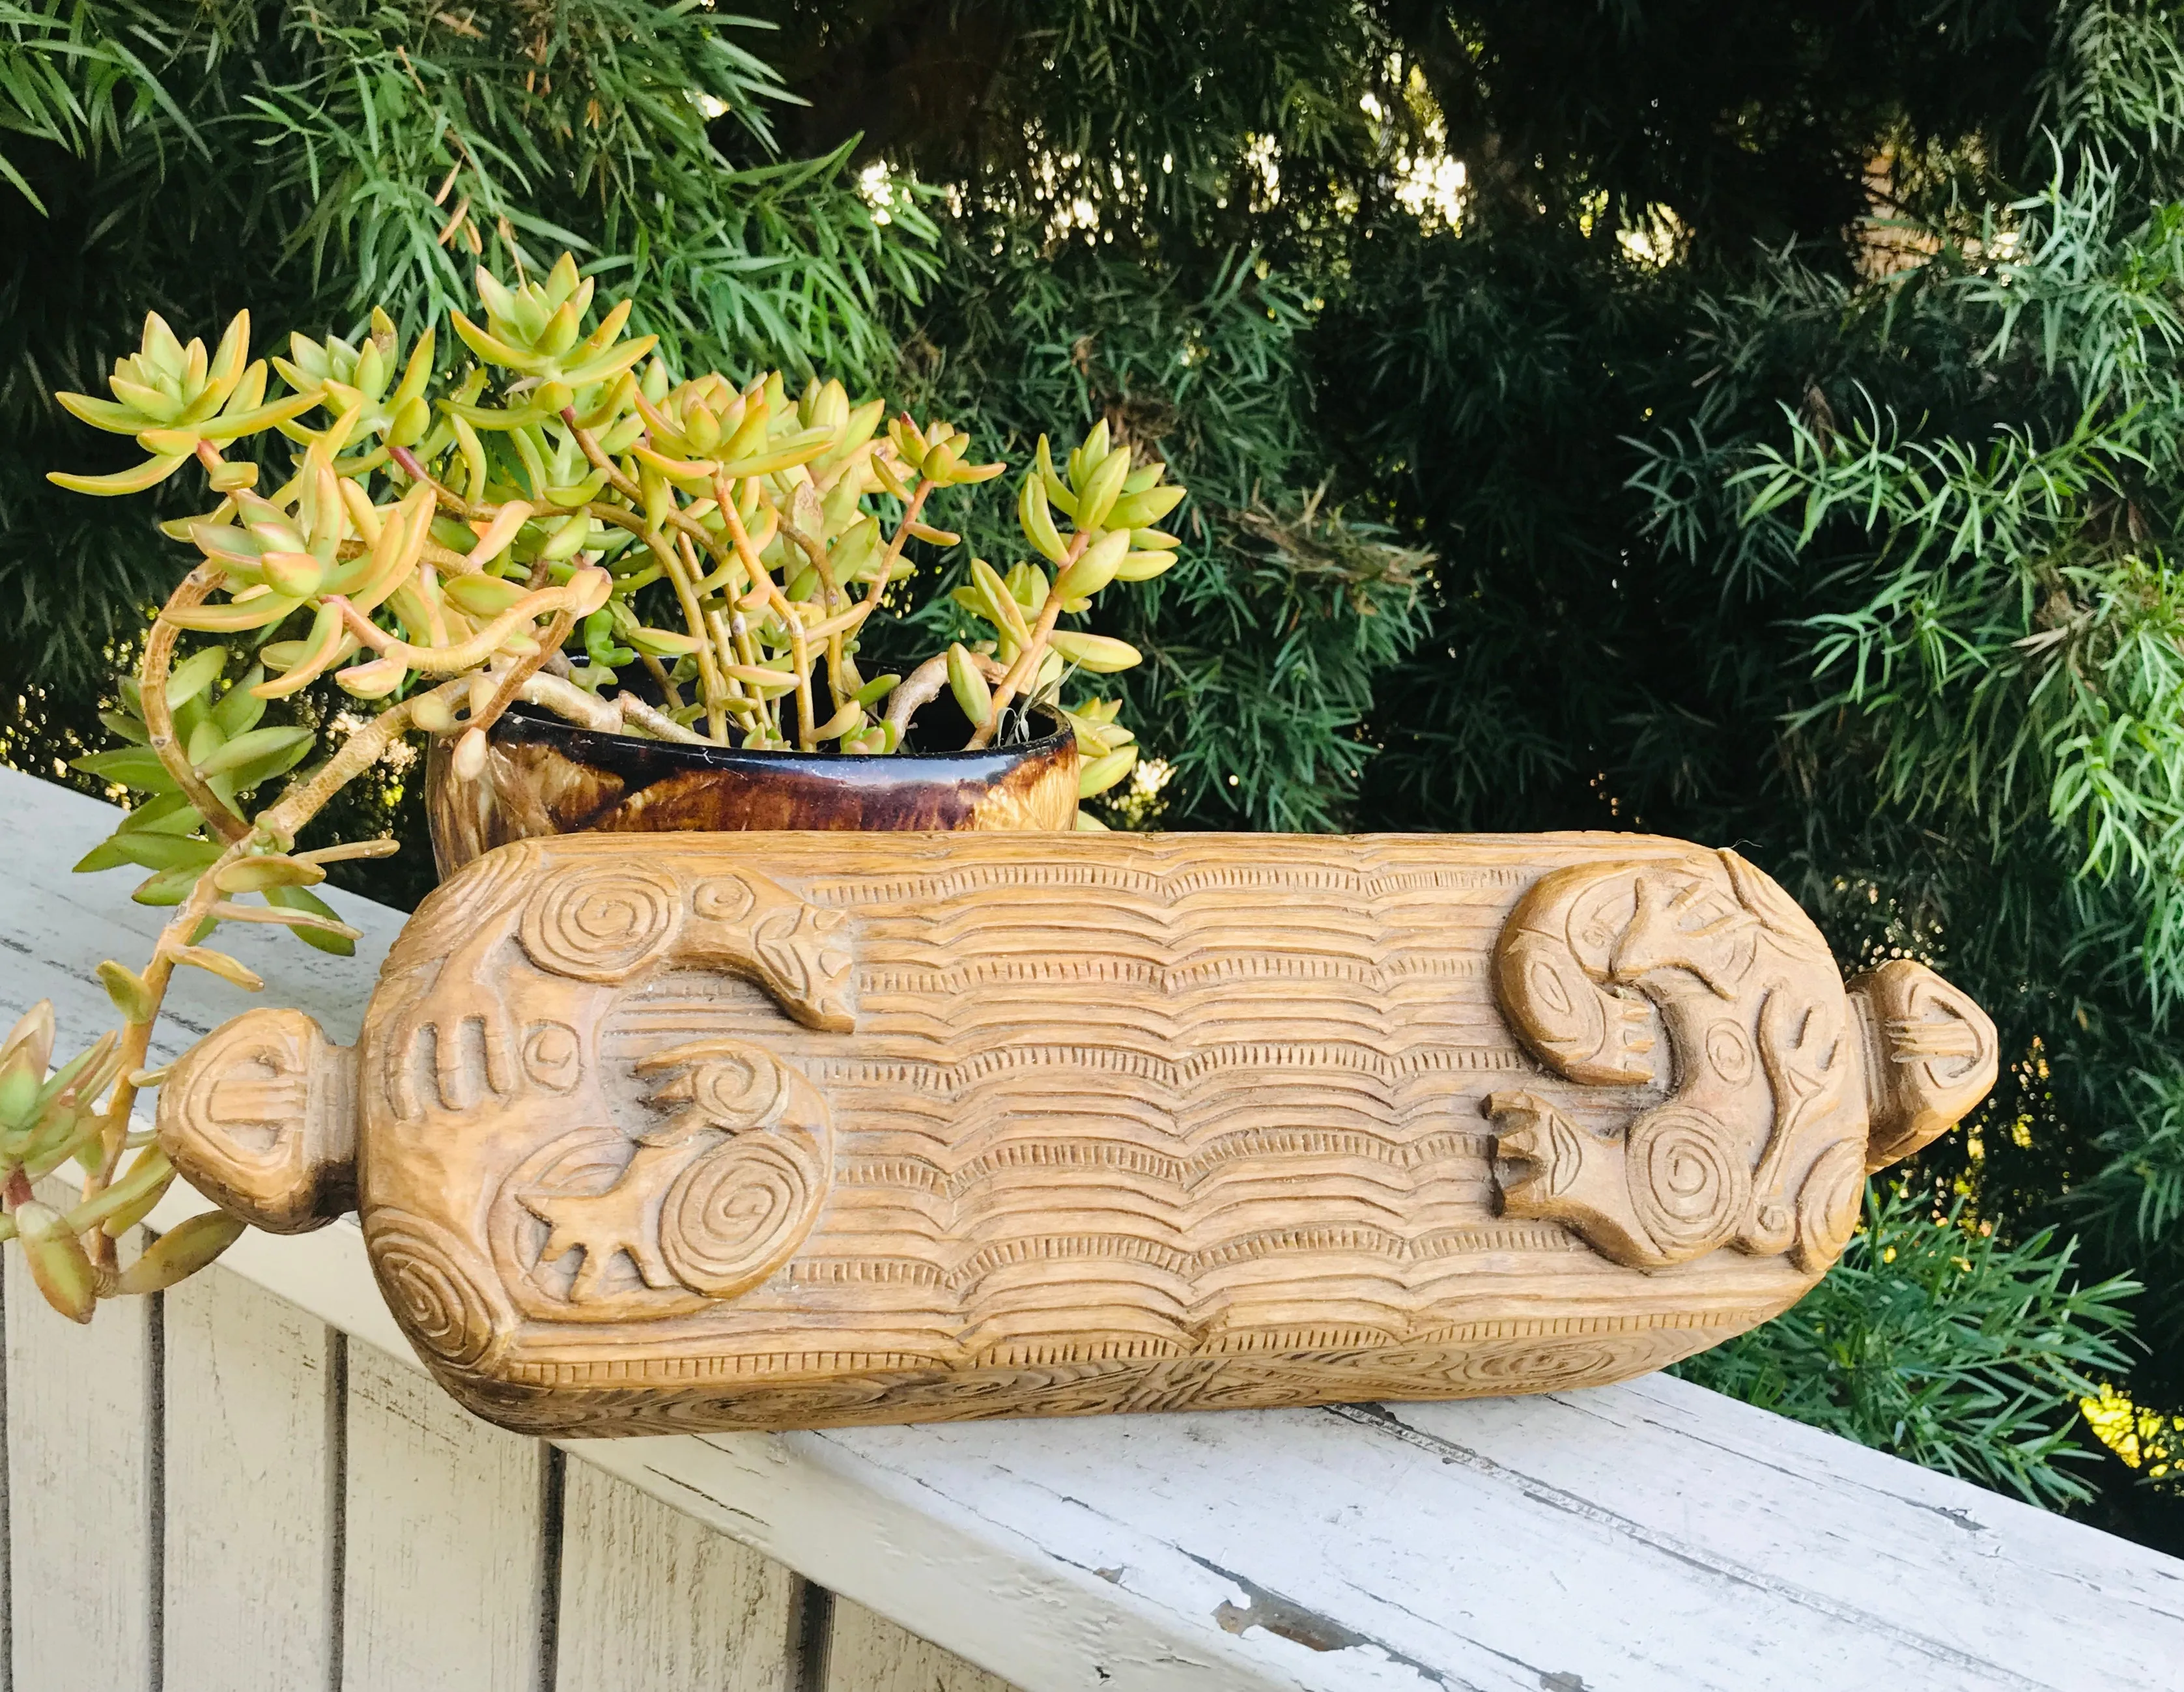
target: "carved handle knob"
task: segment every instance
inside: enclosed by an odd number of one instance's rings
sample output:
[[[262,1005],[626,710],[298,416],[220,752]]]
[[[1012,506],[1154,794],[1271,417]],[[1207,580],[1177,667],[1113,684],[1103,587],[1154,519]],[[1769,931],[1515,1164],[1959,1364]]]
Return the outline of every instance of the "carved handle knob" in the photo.
[[[1925,966],[1899,959],[1854,979],[1847,988],[1863,1037],[1869,1130],[1865,1159],[1869,1173],[1909,1155],[1953,1126],[1986,1095],[1998,1075],[1998,1045],[1995,1024],[1978,1005]]]
[[[282,1233],[303,1233],[320,1227],[356,1205],[354,1053],[331,1044],[311,1017],[294,1010],[260,1009],[247,1012],[215,1029],[181,1059],[160,1092],[156,1122],[159,1144],[184,1178],[223,1209],[261,1229]]]

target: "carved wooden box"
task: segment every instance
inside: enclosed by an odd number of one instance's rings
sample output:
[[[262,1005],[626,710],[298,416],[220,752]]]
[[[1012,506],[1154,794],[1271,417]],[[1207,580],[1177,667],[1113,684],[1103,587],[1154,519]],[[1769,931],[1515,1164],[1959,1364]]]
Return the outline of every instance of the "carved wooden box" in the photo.
[[[254,1010],[203,1041],[162,1089],[161,1140],[192,1183],[261,1226],[301,1230],[357,1205],[379,1283],[438,1379],[477,1414],[520,1431],[589,1434],[1504,1394],[1603,1383],[1668,1364],[1785,1310],[1832,1263],[1856,1222],[1864,1176],[1952,1124],[1992,1083],[1995,1032],[1979,1009],[1919,965],[1895,962],[1846,989],[1819,933],[1779,888],[1732,854],[1630,835],[1312,838],[744,833],[558,838],[504,847],[463,870],[420,908],[389,959],[355,1050],[332,1049],[299,1012]]]

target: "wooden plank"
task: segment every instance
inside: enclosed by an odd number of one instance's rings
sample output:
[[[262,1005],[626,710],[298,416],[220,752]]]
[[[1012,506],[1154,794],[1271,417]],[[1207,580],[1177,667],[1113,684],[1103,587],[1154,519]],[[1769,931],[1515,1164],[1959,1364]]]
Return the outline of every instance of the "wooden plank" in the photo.
[[[564,1509],[555,1692],[782,1692],[788,1673],[794,1577],[788,1570],[587,1464],[569,1467]]]
[[[158,1575],[152,1535],[159,1477],[157,1403],[153,1362],[157,1300],[140,1300],[102,1308],[93,1326],[78,1327],[45,1305],[15,1249],[5,1252],[8,1501],[13,1684],[25,1687],[98,1687],[103,1692],[158,1691]]]
[[[533,1692],[540,1685],[545,1447],[479,1422],[456,1408],[426,1377],[367,1348],[357,1348],[348,1361],[343,1586],[343,1692]]]
[[[1747,1692],[1793,1674],[1801,1692],[2168,1686],[2184,1653],[2184,1563],[1672,1380],[1655,1377],[1625,1386],[1541,1397],[1377,1410],[1235,1412],[792,1434],[576,1442],[571,1452],[1029,1692],[1211,1692],[1610,1689],[1614,1692]],[[0,839],[14,871],[0,887],[0,996],[15,1006],[53,996],[68,1041],[88,1038],[107,1017],[91,971],[133,916],[121,881],[94,898],[65,869],[112,821],[95,802],[0,774]],[[374,1289],[354,1227],[287,1239],[246,1235],[226,1263],[399,1359],[389,1375],[412,1365]],[[309,1009],[337,1039],[351,1038],[371,975],[271,954],[268,999]],[[337,896],[376,955],[399,916]],[[154,1218],[164,1225],[197,1206],[176,1198]],[[453,1415],[419,1377],[420,1398]]]
[[[315,1688],[335,1685],[337,1628],[335,1561],[339,1405],[335,1331],[237,1274],[215,1267],[167,1294],[165,1342],[164,1682],[173,1688],[231,1684],[241,1664],[264,1686]]]
[[[837,1599],[823,1682],[827,1692],[1013,1692],[1008,1683],[954,1656],[858,1604]]]

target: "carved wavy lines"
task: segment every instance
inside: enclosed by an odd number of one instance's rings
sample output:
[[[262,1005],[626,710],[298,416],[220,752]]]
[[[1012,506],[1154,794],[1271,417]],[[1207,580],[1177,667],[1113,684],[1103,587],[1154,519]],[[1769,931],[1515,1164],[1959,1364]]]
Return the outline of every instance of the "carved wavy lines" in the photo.
[[[1010,1140],[955,1162],[919,1155],[846,1156],[838,1162],[835,1181],[844,1187],[889,1187],[956,1199],[1002,1172],[1028,1172],[1043,1177],[1089,1172],[1132,1174],[1166,1184],[1185,1194],[1245,1160],[1340,1159],[1381,1166],[1392,1172],[1443,1172],[1439,1165],[1484,1166],[1491,1138],[1484,1133],[1440,1132],[1402,1144],[1358,1130],[1284,1127],[1256,1128],[1227,1134],[1185,1155],[1162,1152],[1134,1142],[1056,1136]],[[1293,1167],[1279,1172],[1292,1177],[1301,1172]]]
[[[1055,1195],[1116,1183],[1153,1202],[1183,1207],[1197,1205],[1201,1194],[1234,1187],[1277,1185],[1290,1192],[1378,1191],[1407,1201],[1429,1194],[1459,1198],[1473,1215],[1485,1215],[1491,1205],[1488,1153],[1451,1134],[1446,1155],[1405,1162],[1399,1153],[1407,1138],[1401,1122],[1378,1129],[1359,1123],[1355,1113],[1239,1108],[1201,1126],[1195,1137],[1167,1139],[1176,1162],[1162,1166],[1131,1150],[1148,1139],[1143,1119],[1118,1111],[1100,1116],[1083,1108],[1052,1115],[1042,1107],[1035,1117],[995,1108],[960,1135],[895,1122],[882,1131],[850,1133],[837,1178],[861,1190],[881,1190],[889,1177],[902,1177],[895,1191],[905,1204],[944,1204],[949,1216],[970,1216],[970,1205],[1005,1206],[1022,1192]],[[1078,1139],[1086,1149],[1072,1161],[1045,1163],[1017,1156],[1015,1149],[1027,1139],[1044,1143],[1061,1135]],[[1311,1149],[1329,1117],[1344,1121],[1339,1133],[1384,1147],[1377,1152]],[[1413,1123],[1409,1139],[1436,1138],[1435,1121]],[[1205,1149],[1226,1141],[1238,1149],[1198,1161]],[[1282,1154],[1251,1149],[1252,1140],[1293,1147]]]
[[[1206,998],[1172,1006],[1089,1003],[1034,989],[1010,999],[991,997],[956,1008],[866,995],[856,1038],[844,1042],[786,1027],[764,1004],[655,999],[618,1006],[608,1029],[605,1049],[610,1056],[635,1055],[644,1041],[739,1032],[765,1037],[800,1066],[837,1063],[845,1048],[889,1066],[917,1065],[920,1080],[945,1086],[994,1074],[1002,1053],[1009,1067],[1092,1063],[1104,1071],[1138,1054],[1202,1050],[1197,1069],[1225,1075],[1256,1062],[1277,1071],[1328,1061],[1343,1071],[1373,1072],[1390,1081],[1426,1073],[1499,1074],[1533,1070],[1484,1000],[1420,1005],[1338,1005],[1328,1013],[1300,1017],[1293,1005],[1263,997]],[[1187,1086],[1190,1079],[1165,1066],[1133,1072]],[[849,1082],[855,1074],[836,1067],[834,1078]]]
[[[1410,1237],[1385,1229],[1323,1223],[1262,1229],[1195,1249],[1179,1248],[1144,1236],[1105,1231],[1034,1235],[981,1246],[947,1271],[938,1283],[953,1291],[970,1288],[1002,1269],[1036,1263],[1127,1265],[1145,1268],[1189,1283],[1223,1267],[1301,1255],[1369,1258],[1393,1266],[1429,1263],[1484,1251],[1584,1251],[1589,1249],[1558,1227],[1521,1225],[1441,1230]]]
[[[917,999],[899,995],[867,995],[862,1002],[859,1033],[870,1044],[900,1050],[904,1041],[917,1041],[927,1060],[949,1063],[1002,1044],[1095,1041],[1160,1046],[1320,1044],[1340,1041],[1390,1055],[1426,1046],[1516,1048],[1482,995],[1469,1000],[1446,993],[1425,1003],[1393,993],[1375,1003],[1333,1003],[1301,1016],[1291,989],[1268,983],[1222,996],[1206,995],[1173,1003],[1072,999],[1053,990],[1025,989],[1011,1002],[992,993],[964,1001]]]
[[[801,1049],[783,1040],[778,1055],[826,1088],[841,1126],[844,1149],[867,1155],[908,1155],[948,1167],[1032,1132],[1038,1138],[1062,1134],[1095,1141],[1130,1138],[1166,1146],[1180,1154],[1240,1132],[1346,1130],[1398,1145],[1455,1124],[1485,1126],[1474,1103],[1493,1073],[1452,1067],[1390,1080],[1365,1071],[1206,1071],[1197,1088],[1124,1089],[1108,1074],[1000,1061],[976,1085],[948,1091],[933,1074],[919,1073],[925,1090],[911,1091],[887,1079],[905,1072],[899,1064],[823,1057],[827,1043],[816,1039]],[[650,1040],[609,1046],[606,1056],[618,1068],[654,1047]],[[1464,1160],[1484,1176],[1484,1155]]]
[[[950,1201],[936,1194],[865,1190],[863,1205],[846,1201],[806,1260],[951,1255],[967,1249],[1005,1246],[1043,1234],[1056,1236],[1093,1230],[1180,1251],[1175,1272],[1195,1274],[1235,1239],[1282,1238],[1294,1253],[1318,1250],[1306,1236],[1283,1232],[1296,1213],[1290,1200],[1296,1182],[1232,1177],[1181,1203],[1117,1181],[1095,1187],[989,1194],[975,1216],[960,1221],[944,1208]],[[1392,1239],[1398,1227],[1410,1233],[1473,1231],[1494,1222],[1484,1183],[1464,1188],[1444,1182],[1441,1194],[1420,1195],[1373,1182],[1369,1174],[1347,1173],[1315,1182],[1316,1216],[1332,1225],[1363,1229],[1357,1241]],[[1557,1243],[1566,1236],[1551,1224],[1524,1238]]]
[[[1468,1016],[1454,1005],[1424,1026],[1387,1017],[1367,1008],[1303,1019],[1285,1005],[1243,1001],[1193,1005],[1174,1013],[1158,1006],[1060,1004],[1028,1000],[1013,1006],[992,1005],[967,1009],[950,1022],[922,1007],[900,1007],[889,1002],[868,1008],[861,1044],[887,1056],[944,1066],[958,1066],[995,1051],[1012,1049],[1076,1049],[1089,1047],[1163,1051],[1352,1048],[1369,1060],[1406,1061],[1429,1051],[1518,1051],[1482,1010]],[[1474,1063],[1440,1066],[1476,1069]]]
[[[1500,927],[1495,911],[1480,910],[1471,922],[1439,906],[1409,921],[1388,910],[1290,904],[1246,910],[1118,900],[1104,904],[1058,895],[1051,904],[1017,904],[998,909],[967,904],[939,906],[922,915],[905,911],[866,914],[858,918],[859,954],[867,963],[885,960],[939,966],[995,953],[1056,956],[1073,953],[1135,955],[1169,965],[1201,956],[1260,952],[1317,955],[1379,961],[1407,953],[1484,952]]]
[[[811,1078],[851,1085],[913,1086],[935,1094],[950,1094],[1008,1075],[1045,1071],[1065,1084],[1074,1071],[1089,1077],[1125,1076],[1176,1092],[1245,1070],[1273,1076],[1294,1071],[1363,1077],[1390,1084],[1430,1075],[1529,1072],[1535,1067],[1513,1044],[1460,1044],[1404,1040],[1263,1038],[1217,1042],[1189,1041],[1183,1032],[1152,1025],[1097,1030],[1137,1037],[1130,1044],[1051,1036],[1062,1032],[1004,1026],[995,1031],[1006,1041],[967,1050],[913,1037],[887,1041],[869,1033],[848,1043],[822,1038],[799,1040],[784,1030],[775,1044]],[[615,1033],[650,1038],[723,1032],[727,1020],[716,1010],[711,1015],[628,1013]],[[920,1056],[859,1057],[856,1049],[886,1044],[900,1049],[914,1043]],[[1172,1058],[1150,1048],[1174,1043],[1194,1046],[1185,1057]],[[608,1054],[619,1057],[638,1050],[638,1039],[613,1040]]]
[[[1418,1120],[1422,1109],[1438,1105],[1434,1121],[1473,1120],[1468,1094],[1452,1101],[1434,1094],[1419,1099],[1391,1097],[1378,1090],[1345,1092],[1328,1078],[1298,1076],[1290,1086],[1268,1085],[1222,1092],[1195,1103],[1119,1096],[1112,1088],[1034,1074],[1020,1088],[987,1088],[961,1100],[941,1095],[911,1100],[847,1088],[836,1091],[834,1106],[847,1126],[845,1144],[872,1155],[900,1153],[939,1158],[972,1155],[1028,1132],[1152,1138],[1181,1150],[1243,1129],[1309,1127],[1334,1122],[1396,1142],[1432,1129],[1434,1122]]]
[[[1396,1144],[1472,1116],[1462,1101],[1477,1093],[1476,1080],[1521,1060],[1502,1052],[1428,1052],[1393,1060],[1338,1047],[1322,1055],[1293,1051],[1284,1064],[1252,1049],[1201,1051],[1176,1060],[1148,1052],[1072,1049],[1067,1069],[1056,1063],[1054,1052],[1004,1049],[954,1066],[850,1056],[802,1058],[801,1066],[827,1092],[857,1149],[981,1152],[992,1142],[1016,1138],[1028,1125],[1094,1138],[1136,1132],[1184,1149],[1245,1129],[1338,1127],[1370,1133]]]
[[[1295,1224],[1295,1180],[1268,1180],[1201,1192],[1186,1203],[1118,1178],[1103,1186],[981,1194],[991,1200],[966,1219],[949,1215],[946,1200],[931,1194],[873,1191],[846,1196],[805,1258],[920,1256],[950,1261],[964,1252],[1032,1239],[1093,1233],[1134,1239],[1188,1254],[1214,1251],[1236,1238],[1286,1238],[1295,1254],[1317,1252],[1309,1236],[1287,1233]],[[1327,1227],[1362,1229],[1357,1241],[1368,1243],[1451,1231],[1464,1233],[1494,1222],[1484,1191],[1413,1194],[1376,1183],[1366,1173],[1319,1180],[1314,1184],[1314,1222]],[[1541,1240],[1561,1238],[1558,1225],[1532,1223]],[[1379,1247],[1359,1243],[1356,1249],[1384,1259]]]
[[[1252,1178],[1314,1179],[1329,1164],[1358,1159],[1388,1172],[1462,1181],[1482,1211],[1486,1204],[1488,1127],[1473,1101],[1499,1077],[1493,1066],[1517,1060],[1508,1053],[1426,1054],[1416,1063],[1360,1060],[1347,1067],[1317,1064],[1305,1053],[1289,1067],[1223,1066],[1218,1050],[1180,1061],[1144,1052],[1123,1053],[1110,1068],[1095,1060],[1061,1067],[1046,1055],[1005,1049],[949,1071],[902,1060],[841,1055],[838,1044],[812,1036],[807,1043],[782,1042],[780,1056],[823,1088],[836,1109],[844,1170],[866,1159],[905,1168],[907,1191],[928,1191],[976,1162],[976,1179],[1030,1187],[1064,1173],[1035,1166],[1050,1153],[1011,1148],[1067,1141],[1082,1173],[1112,1155],[1189,1184],[1230,1177],[1217,1172],[1234,1165]],[[610,1048],[610,1061],[626,1061],[650,1042]],[[1153,1072],[1161,1084],[1128,1081],[1124,1070]]]
[[[1245,996],[1169,1006],[1145,1003],[1072,1002],[1028,991],[1012,1003],[996,996],[961,1005],[866,994],[854,1042],[803,1039],[772,1019],[769,1008],[719,1004],[705,1007],[660,1005],[629,1006],[617,1013],[609,1033],[609,1052],[634,1054],[637,1036],[668,1039],[716,1036],[731,1029],[816,1060],[844,1047],[954,1071],[1005,1050],[1034,1051],[1076,1060],[1076,1055],[1094,1049],[1160,1053],[1203,1048],[1237,1053],[1353,1047],[1366,1063],[1408,1066],[1403,1071],[1497,1073],[1529,1067],[1485,1004],[1441,1003],[1423,1005],[1341,1005],[1304,1020],[1290,1003]],[[1232,1072],[1239,1060],[1223,1060],[1217,1068]]]
[[[984,1052],[954,1063],[824,1055],[806,1059],[802,1066],[812,1079],[822,1083],[883,1088],[910,1087],[936,1094],[950,1094],[1005,1076],[1042,1070],[1070,1070],[1142,1082],[1171,1090],[1184,1090],[1207,1080],[1240,1071],[1264,1074],[1291,1070],[1318,1075],[1347,1072],[1391,1083],[1435,1074],[1523,1072],[1532,1067],[1522,1054],[1509,1047],[1438,1048],[1392,1055],[1365,1050],[1344,1043],[1269,1043],[1206,1048],[1177,1060],[1150,1052],[1095,1045],[1016,1045]]]
[[[1373,1240],[1362,1230],[1323,1227],[1318,1248],[1302,1261],[1295,1229],[1268,1229],[1206,1249],[1184,1249],[1094,1231],[994,1242],[950,1263],[911,1253],[878,1253],[850,1260],[796,1260],[783,1289],[805,1320],[819,1312],[900,1336],[923,1330],[979,1346],[1034,1334],[1131,1334],[1190,1352],[1210,1333],[1246,1334],[1306,1321],[1347,1323],[1381,1339],[1446,1330],[1451,1302],[1478,1288],[1481,1256],[1520,1263],[1533,1278],[1547,1274],[1550,1257],[1581,1272],[1591,1261],[1585,1243],[1535,1223],[1429,1233],[1408,1244]],[[750,1308],[742,1319],[766,1324],[766,1311]],[[1312,1282],[1296,1279],[1307,1266]]]
[[[1292,898],[1315,893],[1371,899],[1507,892],[1535,880],[1536,871],[1512,866],[1401,867],[1369,863],[1352,866],[1303,863],[1204,866],[1173,871],[1112,864],[1045,861],[967,865],[929,874],[848,879],[814,877],[805,895],[814,903],[862,910],[892,906],[933,907],[948,900],[1042,890],[1158,899],[1167,905],[1206,893],[1226,897],[1253,893]]]
[[[904,957],[869,947],[857,981],[861,1034],[873,1010],[927,1013],[951,1020],[967,1015],[988,1021],[1016,1018],[1040,1007],[1059,1016],[1126,1003],[1135,1014],[1172,1019],[1238,1005],[1276,1010],[1292,1026],[1329,1020],[1408,1027],[1437,1007],[1501,1029],[1484,973],[1475,958],[1422,960],[1414,967],[1407,956],[1233,955],[1175,964],[1165,948],[1140,952],[1111,943],[1100,957],[1056,962],[1009,951]],[[723,1004],[718,990],[679,981],[659,983],[617,1006],[616,1016],[686,1008],[696,1015]],[[755,993],[731,995],[758,1010],[777,1010]],[[1342,996],[1323,994],[1329,983],[1339,983]]]
[[[1092,986],[1128,985],[1179,996],[1203,988],[1219,989],[1245,982],[1339,982],[1383,992],[1414,982],[1485,980],[1486,960],[1480,955],[1410,955],[1373,962],[1338,955],[1253,952],[1174,964],[1129,957],[995,957],[946,965],[867,965],[858,971],[860,995],[955,996],[997,987],[1046,987],[1073,992]]]
[[[1072,1266],[1067,1281],[1128,1282],[1170,1321],[1202,1320],[1217,1314],[1235,1289],[1198,1285],[1245,1266],[1267,1266],[1284,1285],[1302,1274],[1373,1283],[1402,1302],[1444,1258],[1483,1252],[1567,1253],[1577,1249],[1568,1233],[1553,1225],[1507,1225],[1491,1219],[1483,1133],[1444,1129],[1401,1144],[1364,1131],[1290,1127],[1236,1133],[1186,1154],[1163,1154],[1132,1143],[1055,1135],[1002,1142],[945,1165],[928,1156],[845,1155],[836,1171],[837,1208],[790,1275],[794,1285],[900,1288],[909,1299],[900,1316],[950,1306],[967,1327],[1022,1315],[1008,1288],[982,1292],[995,1272],[1024,1266]],[[1312,1193],[1317,1216],[1309,1226],[1291,1222],[1300,1191]]]
[[[1123,897],[1105,900],[1057,892],[1043,899],[995,904],[944,904],[921,910],[883,910],[857,914],[857,955],[866,966],[880,965],[943,969],[989,957],[1117,956],[1167,968],[1207,959],[1262,957],[1325,958],[1382,966],[1408,955],[1484,955],[1499,927],[1499,910],[1451,909],[1444,903],[1412,910],[1290,901],[1245,909],[1196,901],[1173,904]]]

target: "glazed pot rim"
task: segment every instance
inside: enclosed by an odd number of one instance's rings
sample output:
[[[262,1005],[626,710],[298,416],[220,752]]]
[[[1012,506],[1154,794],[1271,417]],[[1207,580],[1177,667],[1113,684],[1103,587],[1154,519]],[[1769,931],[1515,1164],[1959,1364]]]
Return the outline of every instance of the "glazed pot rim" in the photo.
[[[850,765],[876,772],[891,766],[914,765],[931,773],[969,774],[1001,763],[1012,764],[1050,757],[1074,743],[1074,732],[1050,704],[1037,707],[1038,713],[1056,726],[1051,732],[1034,739],[982,749],[878,754],[769,749],[688,743],[582,727],[545,710],[512,704],[488,732],[495,738],[521,742],[549,739],[562,743],[582,758],[588,749],[638,749],[645,756],[663,756],[689,767],[785,769],[800,765],[833,767]]]

